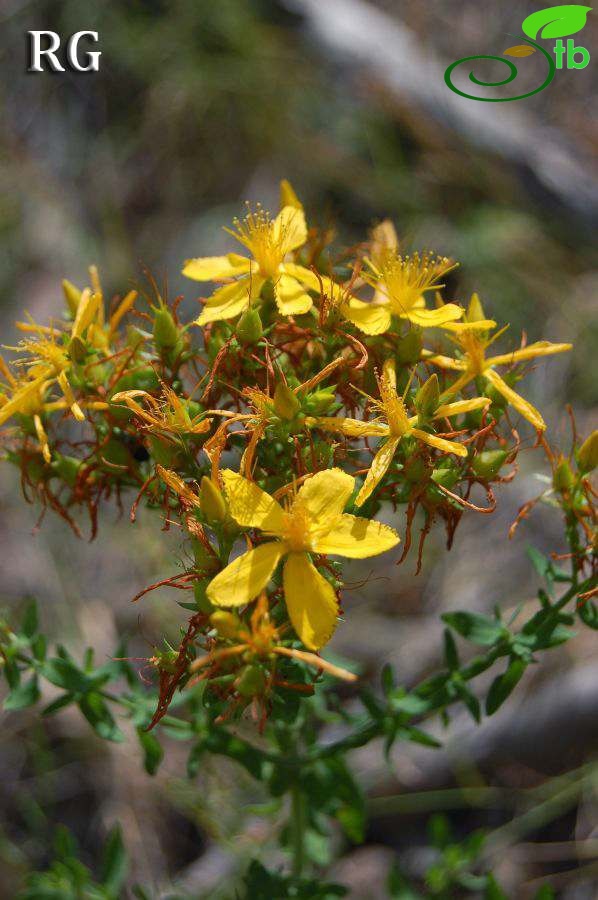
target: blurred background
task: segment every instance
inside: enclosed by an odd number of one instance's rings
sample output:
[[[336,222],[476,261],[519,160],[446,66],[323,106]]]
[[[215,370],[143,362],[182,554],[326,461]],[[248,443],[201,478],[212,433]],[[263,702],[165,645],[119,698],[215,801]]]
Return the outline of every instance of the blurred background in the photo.
[[[480,53],[499,54],[516,42],[522,18],[544,4],[402,0],[137,0],[87,4],[74,0],[3,0],[0,9],[0,297],[3,344],[15,342],[14,317],[25,308],[41,322],[61,309],[60,279],[83,283],[88,263],[97,262],[108,294],[137,282],[144,266],[168,282],[171,297],[183,292],[188,316],[196,310],[196,288],[179,275],[183,259],[229,248],[222,230],[248,199],[276,206],[278,179],[289,177],[316,223],[336,222],[339,245],[354,243],[375,221],[391,216],[406,248],[432,248],[462,263],[450,287],[453,297],[464,302],[475,288],[492,316],[511,323],[511,347],[523,328],[531,340],[574,341],[576,351],[545,362],[527,377],[526,395],[544,411],[555,444],[567,453],[571,443],[563,403],[572,403],[581,434],[596,426],[596,319],[598,193],[595,67],[560,71],[548,89],[518,104],[475,103],[451,93],[443,83],[444,68],[455,59]],[[593,633],[583,633],[530,672],[506,708],[477,730],[460,714],[440,734],[446,745],[440,752],[399,745],[387,766],[377,746],[357,752],[351,760],[369,797],[370,821],[365,846],[356,849],[341,843],[328,875],[351,886],[351,898],[385,898],[387,873],[397,858],[406,872],[421,872],[426,820],[441,807],[462,837],[477,828],[500,829],[495,861],[497,877],[511,896],[528,896],[550,874],[560,896],[577,900],[598,896],[598,766],[598,670]],[[239,770],[211,761],[193,783],[184,779],[184,750],[172,743],[154,780],[143,774],[136,743],[101,744],[75,712],[44,721],[32,714],[3,713],[0,739],[0,898],[14,897],[27,870],[47,864],[49,837],[59,822],[75,832],[87,864],[97,866],[100,843],[112,823],[121,822],[131,859],[131,878],[149,886],[156,896],[229,897],[237,874],[268,840],[267,825],[252,811],[257,789]],[[382,579],[347,593],[347,619],[331,645],[337,655],[359,660],[373,680],[385,660],[408,685],[440,664],[442,610],[532,604],[536,583],[523,549],[561,550],[556,513],[544,508],[521,526],[519,542],[507,542],[507,528],[522,503],[540,491],[541,458],[528,452],[522,456],[522,477],[501,491],[498,514],[483,523],[466,515],[449,556],[439,532],[429,541],[423,575],[413,578],[414,560],[375,571]],[[0,468],[0,600],[10,616],[28,594],[40,598],[48,634],[75,649],[94,644],[98,660],[112,653],[120,633],[129,633],[133,655],[146,656],[165,629],[176,638],[173,597],[155,593],[133,608],[128,601],[144,585],[171,572],[177,536],[165,540],[158,519],[145,512],[134,527],[110,509],[95,543],[78,542],[51,516],[36,528],[39,511],[22,503],[16,471]],[[83,28],[99,31],[100,73],[26,73],[26,31],[48,28],[67,36]],[[532,787],[553,802],[534,819],[517,816],[518,798]],[[598,54],[597,17],[591,13],[581,43]],[[539,84],[541,59],[521,60],[522,79]],[[560,775],[576,786],[563,796]],[[369,572],[355,566],[355,582]]]

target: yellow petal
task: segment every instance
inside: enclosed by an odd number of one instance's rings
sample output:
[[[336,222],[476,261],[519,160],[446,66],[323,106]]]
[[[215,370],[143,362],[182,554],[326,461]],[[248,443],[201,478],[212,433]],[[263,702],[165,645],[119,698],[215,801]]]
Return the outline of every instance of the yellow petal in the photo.
[[[75,419],[79,421],[84,421],[85,417],[79,405],[76,400],[64,370],[56,377],[61,389]]]
[[[283,583],[287,608],[290,619],[297,634],[305,646],[312,650],[318,650],[328,642],[337,624],[338,604],[335,592],[330,584],[315,568],[305,553],[291,553],[286,560],[283,571]]]
[[[280,208],[282,209],[289,206],[299,209],[303,209],[302,204],[294,190],[291,184],[286,178],[280,181]]]
[[[449,417],[469,412],[480,409],[489,405],[491,401],[485,397],[478,397],[470,399],[457,401],[439,406],[434,414],[434,418],[438,418]]]
[[[467,456],[468,451],[466,447],[459,443],[447,440],[421,430],[413,428],[411,432],[412,435],[416,437],[421,441],[446,453],[453,453],[458,456],[463,457]]]
[[[496,390],[506,398],[510,405],[514,407],[518,412],[538,430],[545,430],[546,425],[539,411],[510,387],[506,383],[493,369],[487,369],[484,373],[484,377],[494,386]]]
[[[488,331],[496,327],[496,322],[493,320],[486,319],[472,322],[448,322],[443,326],[445,329],[457,334],[469,331]]]
[[[525,348],[508,353],[493,357],[487,360],[491,365],[509,364],[534,359],[543,356],[564,352],[571,350],[573,345],[569,343],[553,343],[546,341],[541,341],[532,344]]]
[[[390,549],[398,544],[400,540],[399,536],[391,527],[377,521],[346,514],[340,516],[332,530],[316,542],[314,548],[315,552],[333,554],[353,558],[366,558],[380,554]]]
[[[131,290],[123,299],[109,319],[109,329],[112,334],[117,328],[122,319],[133,306],[139,293],[135,290]]]
[[[385,332],[389,329],[391,322],[391,315],[387,306],[368,303],[361,301],[356,298],[351,298],[348,302],[344,303],[341,308],[342,314],[359,329],[366,334],[371,335],[381,334]]]
[[[281,270],[297,280],[305,287],[319,294],[321,290],[320,281],[315,273],[306,267],[290,262],[286,262],[281,265]],[[322,277],[322,285],[325,287],[328,280]]]
[[[355,505],[359,507],[365,502],[372,493],[386,473],[393,458],[401,438],[399,437],[392,437],[383,444],[376,454],[372,462],[364,483],[355,501]]]
[[[315,525],[321,527],[328,524],[332,527],[336,519],[343,511],[353,491],[355,481],[352,476],[338,468],[320,471],[305,481],[298,492],[295,502],[306,507],[311,522]]]
[[[39,415],[35,414],[33,418],[36,432],[42,451],[43,456],[46,463],[51,463],[51,454],[48,441],[48,438]]]
[[[199,496],[174,472],[158,464],[156,469],[159,476],[174,493],[194,506],[199,508],[201,504]]]
[[[274,239],[280,246],[281,252],[283,256],[289,252],[303,245],[307,238],[307,228],[303,209],[292,206],[285,206],[277,216],[273,223],[273,235]]]
[[[231,253],[223,256],[204,257],[187,260],[182,270],[182,274],[191,279],[199,281],[214,281],[247,273],[250,269],[250,260],[238,254]]]
[[[422,350],[422,359],[444,369],[462,371],[466,369],[466,365],[464,362],[439,354],[435,354],[426,350]]]
[[[98,310],[101,298],[100,294],[91,292],[87,287],[82,293],[73,325],[71,331],[71,338],[80,337],[93,320]]]
[[[0,425],[4,424],[10,417],[16,413],[27,411],[27,407],[31,399],[42,387],[48,378],[45,373],[22,387],[16,390],[10,399],[0,407]]]
[[[207,598],[215,605],[228,607],[243,605],[254,599],[267,585],[285,549],[284,544],[279,541],[273,541],[257,546],[234,560],[211,581],[206,591]]]
[[[282,315],[298,315],[303,314],[309,311],[313,304],[312,299],[301,284],[294,278],[282,271],[274,286],[275,298],[278,309]]]
[[[371,421],[370,422],[341,417],[318,417],[307,420],[308,424],[318,427],[325,431],[336,433],[341,433],[351,437],[380,436],[385,436],[389,434],[389,429],[387,425]]]
[[[421,327],[438,327],[461,318],[463,314],[463,309],[455,304],[448,303],[436,309],[412,308],[401,316]]]
[[[250,285],[248,277],[244,277],[238,281],[220,288],[209,298],[195,324],[202,325],[214,321],[225,320],[235,317],[249,306],[250,298]]]
[[[255,484],[232,470],[223,470],[221,475],[231,515],[242,527],[253,527],[276,534],[280,534],[282,530],[284,513],[282,508],[278,502]]]

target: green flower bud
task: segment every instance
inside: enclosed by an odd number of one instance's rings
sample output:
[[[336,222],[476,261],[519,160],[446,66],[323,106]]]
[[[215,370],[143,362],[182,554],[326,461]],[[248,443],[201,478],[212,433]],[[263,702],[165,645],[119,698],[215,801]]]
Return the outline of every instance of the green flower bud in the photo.
[[[310,414],[318,416],[326,413],[335,400],[335,388],[323,388],[310,393],[307,397],[305,403],[305,407]]]
[[[563,456],[557,465],[553,475],[553,486],[555,490],[562,493],[568,491],[573,487],[574,481],[574,476],[568,461]]]
[[[84,341],[80,337],[76,336],[70,340],[68,347],[69,356],[73,362],[81,362],[87,357],[87,349]]]
[[[184,462],[184,455],[181,448],[176,444],[158,435],[150,434],[148,438],[149,448],[152,457],[155,462],[169,469],[176,469]]]
[[[440,467],[431,472],[431,480],[436,484],[449,489],[455,486],[455,485],[459,479],[459,471],[451,467],[441,468]]]
[[[472,468],[475,474],[484,479],[489,479],[494,477],[498,474],[508,455],[506,451],[502,450],[487,450],[479,453],[475,456],[472,462]]]
[[[210,617],[210,622],[212,626],[216,630],[220,637],[227,639],[233,639],[237,637],[242,623],[236,614],[228,611],[219,609],[212,613]]]
[[[218,486],[207,476],[203,476],[201,480],[200,491],[200,507],[206,518],[212,524],[222,523],[227,518],[227,510],[225,501],[222,493]]]
[[[598,430],[595,430],[584,442],[580,448],[577,455],[578,463],[580,471],[584,473],[588,473],[594,470],[598,465]]]
[[[244,667],[235,683],[236,689],[241,696],[248,698],[261,695],[263,693],[266,683],[266,675],[263,667],[253,664],[249,664]]]
[[[62,280],[62,287],[65,299],[67,303],[69,311],[73,318],[76,316],[77,311],[81,296],[81,291],[67,279]]]
[[[159,388],[160,384],[159,378],[154,369],[150,367],[143,367],[130,372],[127,372],[120,377],[112,389],[112,393],[136,389],[144,390],[151,393]]]
[[[438,378],[436,374],[432,374],[427,380],[419,389],[416,394],[415,401],[415,406],[419,416],[422,419],[428,419],[433,416],[440,403],[440,392]]]
[[[283,382],[279,382],[274,393],[274,409],[277,415],[282,419],[289,421],[295,418],[301,407],[301,405],[295,393]]]
[[[153,335],[156,346],[159,351],[171,349],[176,345],[179,339],[179,329],[169,309],[165,306],[161,306],[156,312],[154,320],[153,331]]]
[[[83,464],[82,461],[74,457],[60,454],[55,451],[51,466],[52,471],[64,482],[70,486],[75,484],[79,473]]]
[[[407,365],[412,365],[419,361],[423,346],[422,331],[414,326],[410,330],[405,336],[398,341],[397,348],[397,360],[400,364]]]
[[[238,322],[235,333],[237,338],[242,345],[251,345],[257,343],[263,335],[263,329],[261,320],[257,310],[249,308],[243,313]]]

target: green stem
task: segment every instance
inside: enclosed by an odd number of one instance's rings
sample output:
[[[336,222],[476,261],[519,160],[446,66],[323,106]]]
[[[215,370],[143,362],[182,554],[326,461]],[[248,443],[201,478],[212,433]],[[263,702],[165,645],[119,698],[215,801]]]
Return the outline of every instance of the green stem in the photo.
[[[303,872],[304,860],[305,809],[304,804],[305,800],[300,788],[296,783],[291,790],[291,818],[290,825],[292,840],[292,873],[295,878],[300,878]]]

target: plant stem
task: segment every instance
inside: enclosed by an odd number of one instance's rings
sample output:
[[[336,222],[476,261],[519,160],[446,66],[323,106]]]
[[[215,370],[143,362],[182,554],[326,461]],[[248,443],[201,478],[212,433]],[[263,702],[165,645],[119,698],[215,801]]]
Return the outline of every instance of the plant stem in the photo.
[[[304,797],[298,785],[296,783],[291,790],[291,820],[290,824],[292,839],[292,852],[293,856],[292,867],[292,873],[295,878],[300,878],[303,872],[304,860],[304,843],[305,821]]]

